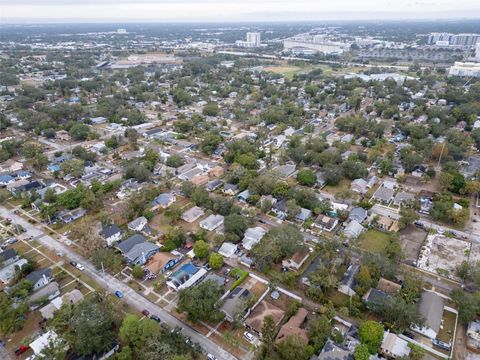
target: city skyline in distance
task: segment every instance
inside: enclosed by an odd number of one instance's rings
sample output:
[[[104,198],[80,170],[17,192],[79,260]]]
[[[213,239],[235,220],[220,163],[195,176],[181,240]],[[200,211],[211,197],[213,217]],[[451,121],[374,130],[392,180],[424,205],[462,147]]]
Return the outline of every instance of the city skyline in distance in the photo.
[[[454,2],[447,0],[433,0],[429,1],[415,0],[368,0],[359,2],[354,0],[340,0],[333,2],[301,0],[294,2],[283,0],[265,0],[260,2],[252,0],[239,1],[201,0],[142,0],[138,1],[128,0],[86,0],[81,2],[68,0],[0,0],[0,23],[19,23],[128,22],[244,22],[350,20],[393,20],[408,19],[412,20],[441,19],[475,19],[480,17],[480,3],[464,0]]]

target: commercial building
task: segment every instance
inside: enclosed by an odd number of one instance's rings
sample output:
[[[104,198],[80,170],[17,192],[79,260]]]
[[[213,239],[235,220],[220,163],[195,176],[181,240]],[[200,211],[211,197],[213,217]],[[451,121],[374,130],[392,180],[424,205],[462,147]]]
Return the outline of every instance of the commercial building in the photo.
[[[453,66],[449,68],[448,75],[449,76],[469,77],[473,77],[480,78],[480,63],[468,62],[455,62]]]
[[[331,54],[341,54],[349,49],[350,45],[346,43],[343,43],[331,41],[320,35],[314,36],[307,36],[295,37],[289,38],[284,40],[284,49],[287,50],[294,51],[300,49],[307,49],[312,51],[316,53]]]

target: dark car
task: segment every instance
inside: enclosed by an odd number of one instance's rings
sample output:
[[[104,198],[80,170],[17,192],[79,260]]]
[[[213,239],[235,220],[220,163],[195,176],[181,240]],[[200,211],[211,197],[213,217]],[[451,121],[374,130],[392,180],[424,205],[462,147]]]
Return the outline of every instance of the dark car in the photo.
[[[70,264],[75,267],[77,266],[77,263],[74,261],[70,261]]]
[[[150,318],[151,319],[159,323],[161,323],[161,319],[157,316],[155,315],[151,315]]]
[[[16,349],[15,350],[15,355],[18,356],[29,350],[31,348],[27,345],[21,345]]]
[[[141,313],[145,316],[148,317],[150,313],[149,312],[148,310],[144,309],[144,311],[143,309]]]

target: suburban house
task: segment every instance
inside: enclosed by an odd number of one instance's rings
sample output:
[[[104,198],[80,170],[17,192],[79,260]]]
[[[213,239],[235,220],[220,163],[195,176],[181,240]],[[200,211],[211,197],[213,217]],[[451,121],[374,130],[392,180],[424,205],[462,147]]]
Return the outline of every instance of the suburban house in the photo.
[[[302,283],[307,286],[311,286],[310,279],[310,275],[314,273],[320,266],[322,261],[320,256],[317,256],[308,266],[303,273],[301,279]]]
[[[191,208],[183,213],[181,217],[183,220],[189,223],[191,223],[197,220],[202,216],[204,215],[204,210],[197,206],[195,206]]]
[[[310,218],[312,215],[312,211],[308,209],[302,208],[300,208],[300,212],[295,216],[295,219],[298,221],[303,222]]]
[[[77,208],[69,211],[67,210],[58,213],[57,216],[58,219],[65,224],[71,223],[72,222],[86,215],[87,211],[85,209],[81,208]]]
[[[33,293],[28,299],[28,303],[30,306],[30,310],[34,310],[45,303],[55,298],[60,295],[60,285],[56,282],[51,282]]]
[[[111,224],[113,225],[107,225],[102,227],[102,229],[100,233],[100,236],[106,241],[108,246],[112,246],[114,242],[118,242],[121,238],[123,233],[121,229],[115,224]]]
[[[318,355],[315,355],[310,358],[310,360],[353,360],[354,356],[353,349],[345,348],[337,344],[332,340],[328,339],[324,346]]]
[[[223,181],[222,181],[219,179],[214,179],[210,181],[206,184],[206,190],[210,192],[214,191],[218,189],[223,185]]]
[[[391,202],[393,200],[394,190],[387,187],[381,186],[380,186],[374,194],[373,193],[372,199],[381,203],[387,204]]]
[[[202,267],[198,267],[192,264],[193,263],[189,263],[182,266],[177,270],[169,276],[166,283],[169,288],[175,291],[179,291],[190,287],[196,284],[206,275],[207,271]]]
[[[272,206],[272,211],[276,214],[279,219],[283,219],[286,218],[287,214],[286,200],[284,199],[283,199],[276,201]]]
[[[393,204],[397,206],[401,206],[408,203],[409,202],[414,200],[415,199],[415,195],[414,194],[403,191],[399,191],[395,196],[393,202]]]
[[[128,223],[127,227],[128,227],[129,230],[134,231],[142,231],[145,226],[147,225],[148,221],[144,216],[141,216]]]
[[[63,304],[75,304],[84,299],[84,297],[80,290],[74,288],[71,292],[66,293],[62,296],[55,298],[48,304],[43,307],[39,310],[41,314],[43,319],[52,319],[56,311],[60,309]]]
[[[16,261],[8,265],[4,266],[0,269],[0,280],[3,284],[8,285],[13,278],[15,277],[16,271],[16,267],[20,268],[24,265],[28,263],[27,259],[21,258]]]
[[[412,329],[421,334],[433,340],[437,337],[441,324],[443,315],[444,307],[444,299],[434,292],[432,291],[425,291],[422,293],[421,300],[419,310],[421,316],[425,321],[422,326],[413,325]]]
[[[362,223],[367,219],[368,215],[367,211],[363,208],[359,207],[356,207],[351,210],[351,211],[348,218],[350,219],[348,220],[354,220],[361,224]]]
[[[361,267],[357,264],[351,264],[343,275],[340,285],[338,287],[338,291],[348,296],[352,296],[356,294],[354,290],[355,278],[360,268]]]
[[[238,194],[237,197],[238,201],[246,203],[248,200],[250,196],[249,190],[247,189]]]
[[[244,237],[242,241],[242,244],[243,248],[247,250],[251,250],[255,244],[257,244],[263,237],[266,233],[266,231],[264,228],[257,226],[258,227],[248,228],[245,232]]]
[[[19,162],[12,159],[8,159],[0,164],[0,173],[9,173],[18,171],[23,169],[23,164]]]
[[[166,192],[168,193],[163,193],[157,196],[151,203],[151,210],[155,210],[159,208],[161,208],[165,209],[172,205],[176,200],[176,198],[173,192]]]
[[[220,309],[225,315],[225,319],[230,322],[242,319],[248,308],[248,302],[251,297],[251,294],[249,290],[239,286],[229,293]]]
[[[30,281],[33,287],[33,291],[35,291],[45,286],[51,282],[52,280],[52,271],[49,267],[45,269],[37,270],[30,273],[24,278],[29,281]]]
[[[380,230],[395,232],[399,230],[399,228],[398,221],[385,216],[379,216],[377,220],[376,225]]]
[[[135,265],[143,265],[156,253],[160,251],[160,248],[155,244],[148,242],[146,238],[142,235],[136,234],[121,242],[117,244],[117,249],[121,251],[128,263]]]
[[[335,228],[338,223],[338,219],[321,214],[320,214],[315,221],[314,225],[325,231],[330,232]]]
[[[285,315],[285,311],[270,303],[264,300],[263,300],[252,310],[246,319],[244,323],[245,327],[252,332],[261,337],[261,329],[262,329],[265,317],[269,315],[273,317],[275,327],[277,327],[281,322]]]
[[[355,220],[351,220],[346,226],[344,230],[343,229],[343,234],[348,238],[355,238],[359,237],[364,230],[365,230],[363,226],[358,222]]]
[[[0,253],[0,264],[4,267],[14,263],[19,260],[19,257],[15,249],[11,248],[8,248]]]
[[[298,336],[298,338],[303,340],[306,345],[308,342],[308,337],[307,330],[301,328],[302,324],[304,323],[307,316],[308,312],[304,307],[300,307],[295,315],[290,318],[280,329],[276,337],[275,342],[277,344],[288,338],[290,336]]]
[[[223,192],[228,195],[234,196],[235,195],[238,193],[238,187],[236,184],[226,183],[223,188]]]
[[[282,260],[282,266],[289,269],[296,271],[300,269],[300,268],[305,262],[308,258],[311,252],[309,248],[307,247],[302,247],[302,248],[294,253],[291,258]]]
[[[218,251],[218,253],[224,257],[228,258],[232,257],[235,253],[237,251],[238,247],[237,245],[230,242],[224,242],[221,246]]]
[[[391,295],[387,293],[375,288],[371,288],[365,294],[362,298],[366,305],[367,309],[372,309],[381,304],[385,301],[390,299]]]
[[[212,214],[206,218],[199,223],[200,227],[208,231],[212,231],[222,225],[224,220],[224,216],[216,214]]]
[[[359,194],[363,195],[369,191],[367,190],[369,190],[367,181],[361,178],[351,181],[350,188],[353,192],[359,193]]]
[[[386,357],[395,359],[396,358],[407,358],[411,350],[409,346],[407,341],[402,339],[395,334],[388,331],[384,333],[384,336],[380,348],[380,353]]]
[[[158,252],[152,256],[145,268],[152,274],[155,275],[171,270],[173,268],[180,262],[181,258],[171,253],[167,252]]]
[[[477,352],[479,352],[480,350],[480,320],[475,320],[477,321],[472,321],[468,324],[467,335],[467,341],[466,343],[468,348]]]

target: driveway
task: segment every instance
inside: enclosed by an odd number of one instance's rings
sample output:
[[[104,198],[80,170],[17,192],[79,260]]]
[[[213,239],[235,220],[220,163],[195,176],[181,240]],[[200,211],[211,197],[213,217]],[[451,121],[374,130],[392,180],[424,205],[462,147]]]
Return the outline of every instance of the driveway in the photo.
[[[182,332],[185,336],[190,337],[193,342],[197,342],[206,352],[216,356],[218,360],[235,360],[236,358],[212,341],[188,326],[173,316],[165,310],[137,293],[127,285],[116,278],[107,273],[103,273],[95,268],[89,261],[76,253],[71,247],[64,245],[42,231],[22,218],[16,215],[4,207],[0,205],[0,216],[11,218],[16,224],[20,225],[27,231],[27,235],[35,237],[36,241],[54,251],[59,251],[63,253],[67,259],[83,264],[86,269],[82,272],[91,278],[108,292],[113,294],[116,290],[120,290],[124,295],[124,300],[131,306],[140,312],[144,309],[148,310],[151,314],[157,315],[162,321],[172,327],[178,327],[182,328]]]

